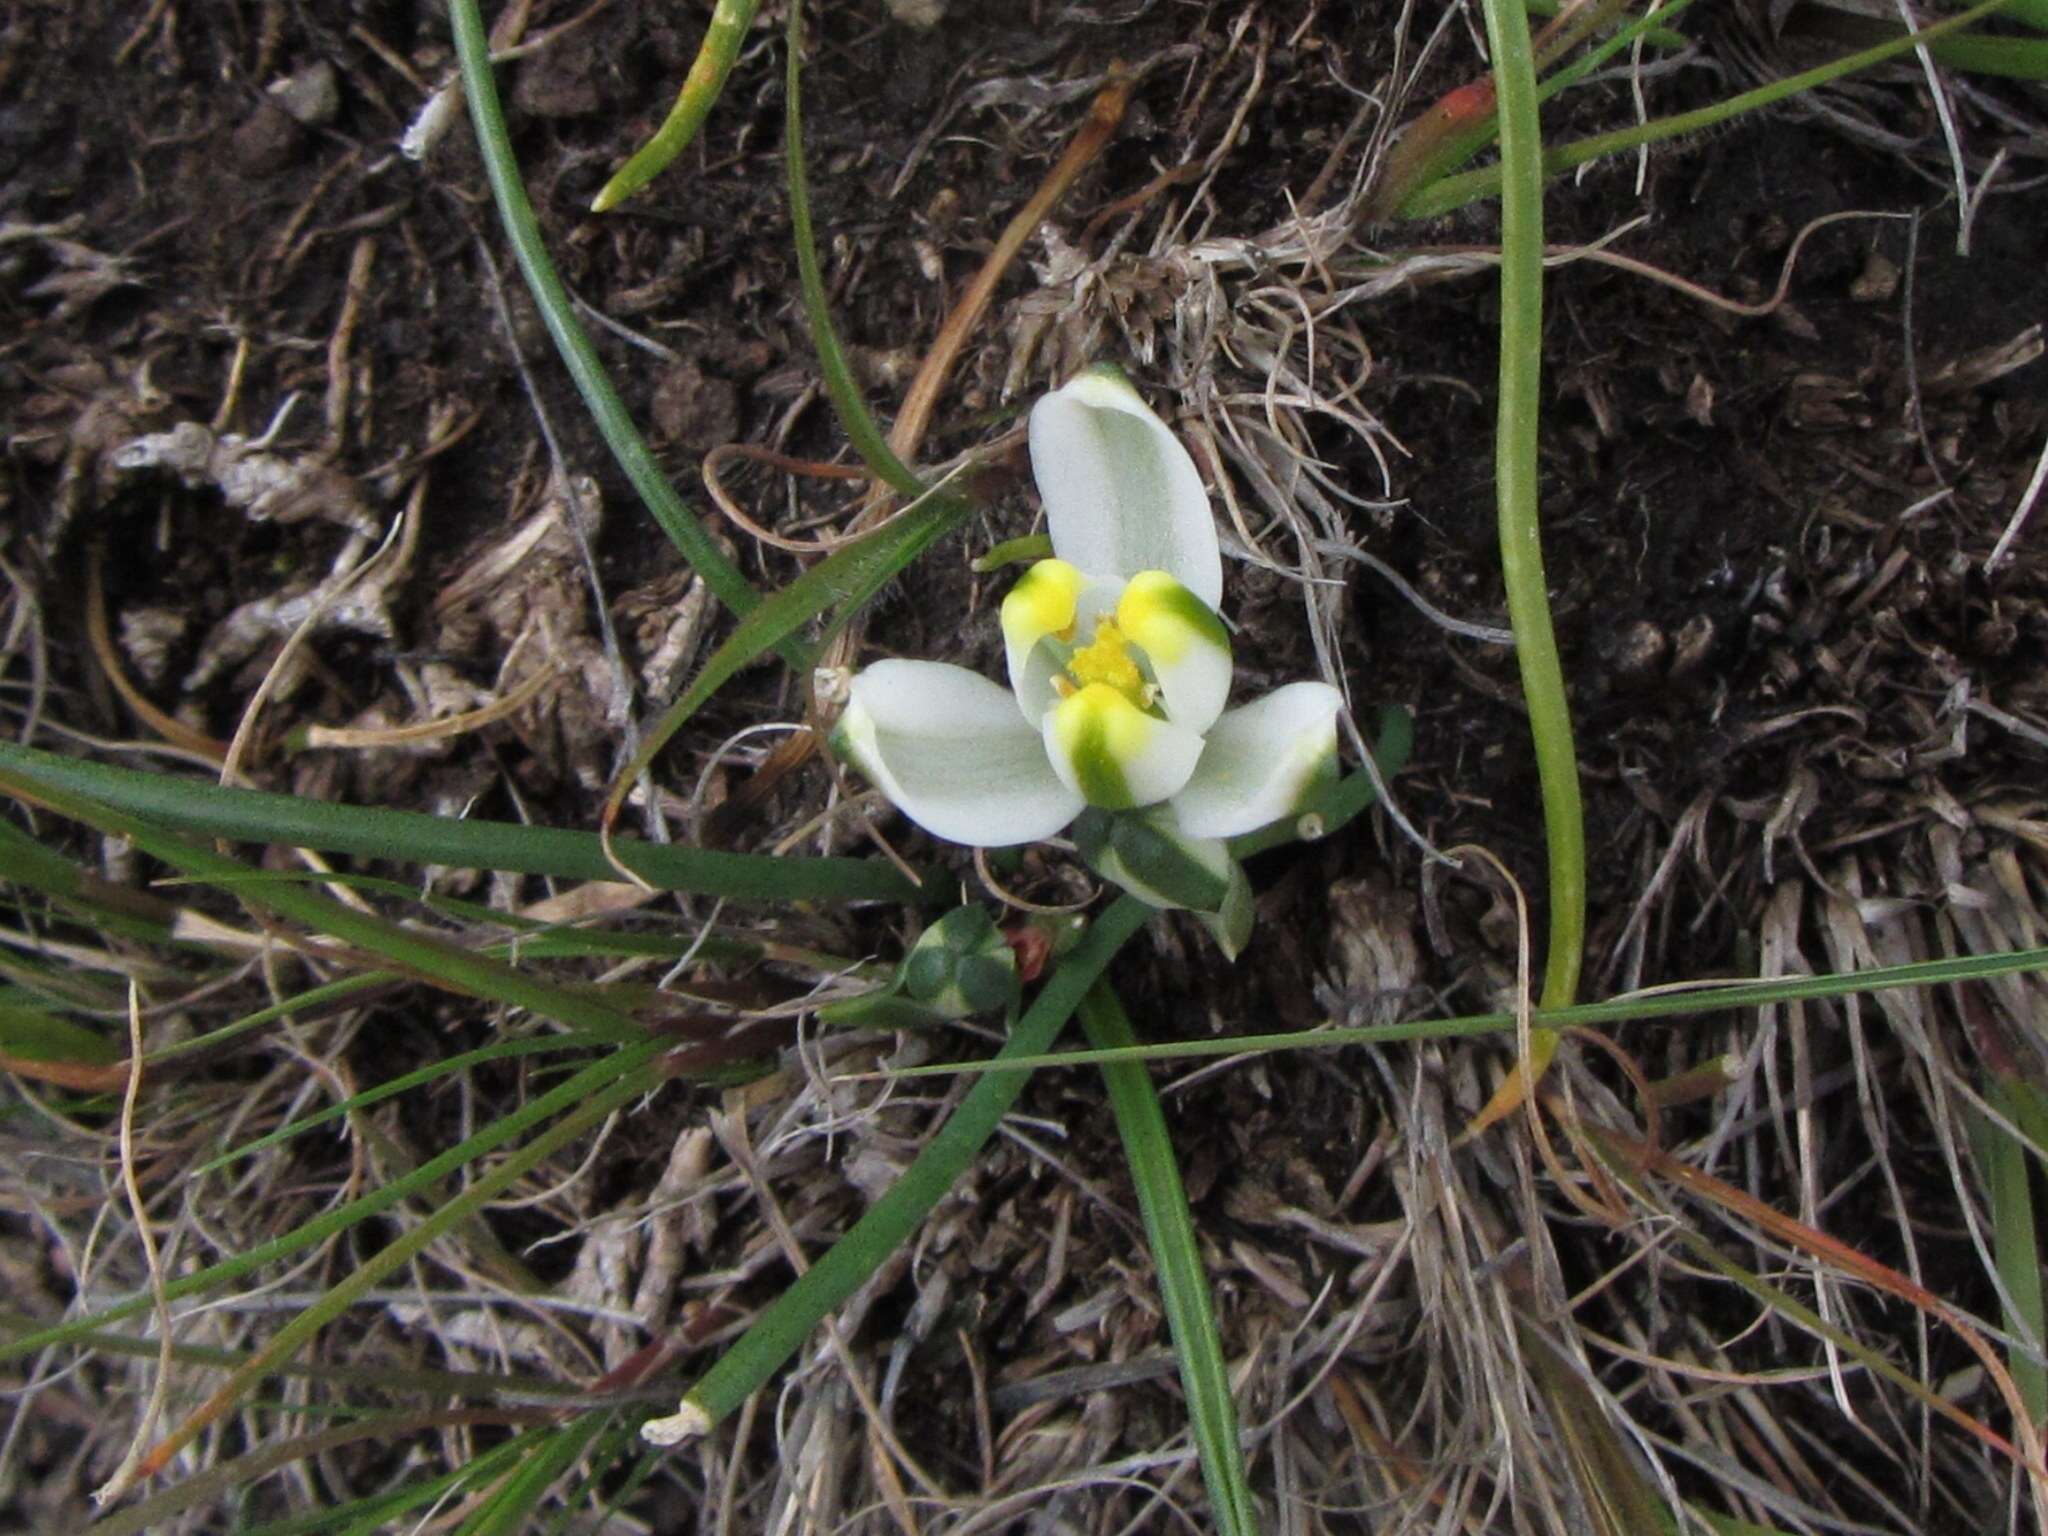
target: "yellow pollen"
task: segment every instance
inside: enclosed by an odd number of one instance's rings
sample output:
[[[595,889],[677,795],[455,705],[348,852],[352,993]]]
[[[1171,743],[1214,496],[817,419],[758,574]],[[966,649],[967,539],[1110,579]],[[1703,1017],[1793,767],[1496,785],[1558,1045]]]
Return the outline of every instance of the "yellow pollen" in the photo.
[[[1098,620],[1094,641],[1074,651],[1067,663],[1066,672],[1075,685],[1105,684],[1142,708],[1149,703],[1151,691],[1129,649],[1128,643],[1112,618]]]

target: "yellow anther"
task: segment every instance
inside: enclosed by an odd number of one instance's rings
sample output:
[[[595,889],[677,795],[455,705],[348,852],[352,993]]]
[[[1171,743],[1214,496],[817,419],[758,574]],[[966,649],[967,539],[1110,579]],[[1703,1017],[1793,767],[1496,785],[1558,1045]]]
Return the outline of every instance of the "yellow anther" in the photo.
[[[1122,633],[1112,618],[1098,620],[1094,641],[1075,651],[1067,662],[1067,675],[1078,685],[1104,684],[1142,708],[1146,701],[1147,684]]]

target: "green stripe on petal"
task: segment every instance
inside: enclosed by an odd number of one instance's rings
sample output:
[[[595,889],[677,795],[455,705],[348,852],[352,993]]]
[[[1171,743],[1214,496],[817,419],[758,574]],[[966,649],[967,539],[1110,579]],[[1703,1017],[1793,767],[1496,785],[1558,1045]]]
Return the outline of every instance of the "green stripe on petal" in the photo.
[[[1091,804],[1106,809],[1130,809],[1166,800],[1185,785],[1202,753],[1201,735],[1145,713],[1122,693],[1106,684],[1094,683],[1065,697],[1045,716],[1044,743],[1056,774]]]
[[[1336,689],[1319,681],[1290,684],[1252,703],[1225,713],[1210,730],[1197,769],[1172,801],[1182,830],[1199,838],[1233,838],[1296,812],[1314,789],[1336,771],[1336,720],[1344,702]]]
[[[1182,583],[1162,570],[1134,574],[1118,602],[1115,618],[1118,629],[1145,654],[1160,685],[1167,716],[1177,724],[1199,733],[1206,732],[1222,713],[1231,682],[1232,654],[1227,630],[1213,609]]]

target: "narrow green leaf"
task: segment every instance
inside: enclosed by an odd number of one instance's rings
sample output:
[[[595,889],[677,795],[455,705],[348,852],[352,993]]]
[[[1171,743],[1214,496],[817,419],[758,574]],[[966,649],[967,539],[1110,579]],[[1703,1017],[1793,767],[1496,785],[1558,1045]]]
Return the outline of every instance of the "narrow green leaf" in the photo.
[[[800,1277],[759,1313],[752,1325],[687,1392],[672,1432],[678,1437],[713,1427],[769,1379],[799,1348],[824,1316],[845,1302],[916,1230],[929,1212],[966,1171],[1024,1088],[1029,1073],[1003,1070],[1010,1058],[1043,1052],[1120,948],[1147,921],[1152,909],[1127,896],[1110,906],[1052,974],[1019,1020],[992,1065],[890,1189]]]
[[[1134,1184],[1185,1394],[1190,1425],[1218,1529],[1228,1536],[1255,1536],[1260,1527],[1257,1506],[1246,1476],[1237,1414],[1192,1217],[1158,1096],[1144,1065],[1112,1061],[1101,1068]],[[1114,991],[1106,982],[1097,984],[1080,1004],[1080,1018],[1092,1046],[1117,1050],[1137,1044],[1130,1023]]]
[[[621,1051],[611,1061],[622,1066],[620,1077],[599,1090],[472,1181],[455,1197],[361,1262],[349,1274],[283,1326],[199,1408],[152,1448],[151,1457],[170,1457],[192,1440],[205,1424],[281,1362],[294,1355],[363,1294],[462,1223],[479,1215],[486,1205],[560,1149],[657,1084],[658,1076],[648,1066],[654,1047]]]
[[[695,138],[725,84],[760,0],[719,0],[698,53],[671,110],[653,137],[616,172],[592,201],[591,212],[609,212],[653,180],[679,156]]]
[[[1602,1025],[1731,1010],[1912,987],[1933,987],[2023,972],[2048,971],[2048,947],[1912,964],[1852,973],[1778,978],[1548,1009],[1533,1010],[1532,1023],[1552,1029],[1575,1025]],[[1381,1025],[1225,1036],[1106,1051],[1078,1051],[1021,1057],[1004,1065],[1034,1068],[1097,1065],[1107,1061],[1159,1061],[1431,1039],[1440,1040],[1514,1031],[1518,1020],[1510,1012]],[[974,1073],[989,1069],[993,1063],[941,1063],[899,1070],[895,1075],[904,1078]]]
[[[617,880],[617,871],[605,858],[600,839],[590,833],[485,821],[462,820],[378,807],[348,806],[261,791],[238,789],[79,760],[0,742],[0,770],[39,790],[69,790],[171,830],[197,836],[284,845],[407,863],[507,871],[579,880]],[[622,862],[651,886],[748,902],[915,900],[917,888],[883,860],[756,856],[665,845],[635,844],[620,848]]]
[[[459,1528],[459,1536],[515,1536],[531,1530],[537,1507],[552,1483],[582,1455],[611,1418],[610,1410],[594,1410],[583,1413],[544,1437],[523,1456],[520,1462],[477,1512]]]
[[[108,932],[149,942],[163,942],[168,939],[169,904],[144,893],[131,891],[103,880],[72,860],[44,846],[6,819],[0,819],[0,882],[46,894]],[[1,742],[0,753],[24,751]]]
[[[299,1136],[333,1120],[368,1108],[428,1083],[492,1061],[581,1049],[606,1044],[606,1036],[572,1032],[524,1039],[497,1042],[492,1045],[438,1059],[425,1066],[379,1084],[233,1148],[192,1169],[185,1178],[197,1178]]]
[[[393,1413],[335,1426],[318,1432],[277,1441],[208,1468],[140,1502],[117,1511],[91,1526],[92,1536],[144,1536],[163,1529],[174,1516],[201,1503],[248,1486],[281,1467],[366,1440],[383,1439],[394,1443],[444,1425],[480,1422],[476,1410]]]
[[[2007,1331],[2033,1343],[2034,1350],[2008,1349],[2007,1365],[2031,1420],[2038,1425],[2048,1418],[2048,1369],[2036,1353],[2048,1335],[2048,1310],[2044,1310],[2043,1259],[2032,1189],[2031,1160],[2026,1149],[1998,1127],[1985,1123],[1979,1138],[1992,1209],[1995,1263],[2005,1292]],[[1987,1084],[1986,1102],[2034,1141],[2037,1155],[2048,1123],[2040,1097],[2023,1081],[1999,1077]]]
[[[583,992],[553,985],[529,972],[295,886],[261,885],[242,890],[242,900],[300,923],[313,932],[365,950],[401,969],[432,978],[445,987],[519,1008],[621,1041],[641,1040],[645,1033],[630,1017]],[[164,832],[140,818],[112,810],[68,790],[36,789],[33,795],[65,815],[101,830],[124,836],[144,852],[192,875],[234,881],[246,871],[238,862]],[[0,754],[0,792],[30,794]]]
[[[481,1453],[462,1466],[433,1477],[403,1484],[396,1489],[279,1521],[237,1530],[235,1536],[360,1536],[410,1529],[396,1524],[395,1517],[466,1484],[479,1484],[519,1457],[526,1449],[549,1431],[531,1428]]]

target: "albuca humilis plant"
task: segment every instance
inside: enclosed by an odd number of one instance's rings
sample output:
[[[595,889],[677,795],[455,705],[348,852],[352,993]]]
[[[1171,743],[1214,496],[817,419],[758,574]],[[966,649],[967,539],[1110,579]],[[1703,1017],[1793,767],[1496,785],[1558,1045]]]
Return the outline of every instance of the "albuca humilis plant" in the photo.
[[[1151,903],[1229,917],[1217,937],[1234,954],[1249,920],[1248,892],[1222,841],[1291,815],[1335,770],[1339,691],[1323,682],[1299,682],[1227,711],[1233,664],[1229,635],[1219,615],[1223,568],[1207,496],[1193,461],[1176,436],[1115,370],[1098,366],[1037,403],[1028,423],[1031,461],[1046,512],[1054,555],[1031,565],[1001,605],[1009,689],[950,663],[901,659],[881,660],[855,675],[834,742],[912,821],[939,838],[980,848],[1048,839],[1077,821],[1076,841],[1097,871]]]

